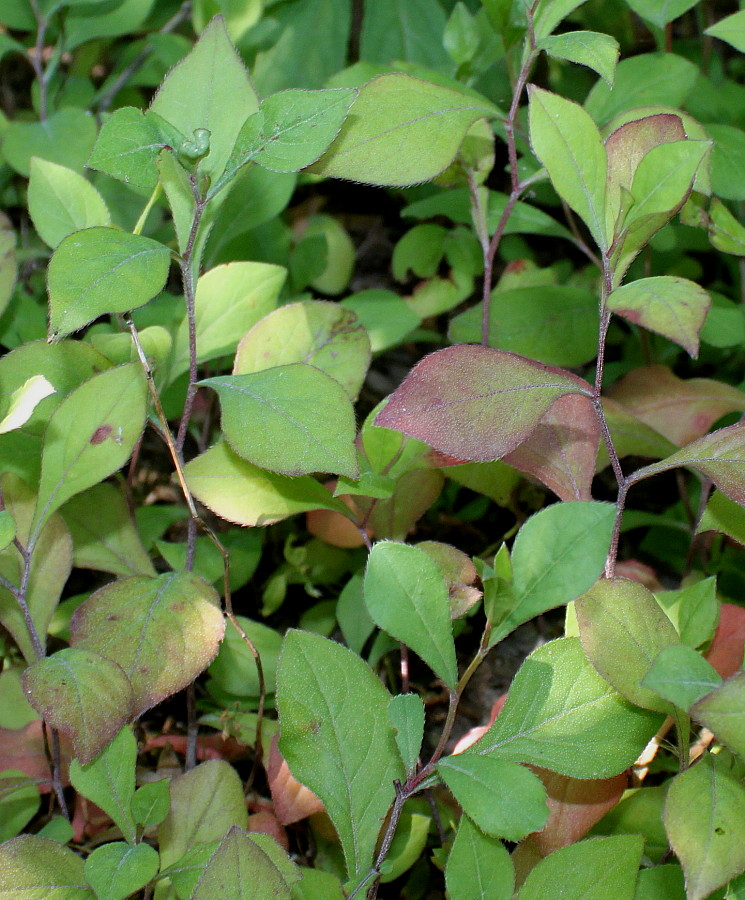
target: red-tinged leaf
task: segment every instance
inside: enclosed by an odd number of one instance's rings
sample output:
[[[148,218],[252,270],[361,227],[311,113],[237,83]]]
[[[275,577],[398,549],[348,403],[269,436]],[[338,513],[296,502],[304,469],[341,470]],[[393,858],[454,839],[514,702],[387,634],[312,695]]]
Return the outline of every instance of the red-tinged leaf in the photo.
[[[499,459],[514,449],[531,434],[547,411],[558,398],[567,394],[592,394],[588,384],[565,370],[544,365],[512,353],[476,345],[460,344],[429,354],[416,366],[393,394],[375,421],[376,425],[399,431],[423,441],[438,450],[463,460],[484,461]]]
[[[719,429],[692,442],[674,454],[661,461],[642,468],[630,476],[631,483],[674,468],[683,467],[693,468],[701,472],[713,481],[719,489],[731,499],[740,504],[745,506],[745,422]]]
[[[506,463],[538,479],[562,500],[591,500],[591,485],[594,474],[600,436],[600,424],[591,398],[580,394],[568,394],[557,399],[544,415],[531,435],[503,459]]]
[[[619,381],[610,392],[611,397],[619,402],[638,418],[678,446],[687,444],[706,433],[714,422],[722,416],[733,411],[745,411],[745,393],[727,384],[707,379],[680,380],[667,366],[655,365],[634,370]]]
[[[42,726],[42,719],[37,719],[18,729],[0,728],[0,771],[10,769],[23,771],[29,778],[40,779],[37,786],[41,793],[48,793],[51,789],[50,767],[45,753]],[[70,743],[63,735],[61,739],[62,767],[61,775],[63,786],[69,785],[68,767],[72,752]]]
[[[123,669],[112,660],[92,652],[75,648],[65,648],[52,655],[36,662],[23,673],[23,684],[29,702],[45,719],[48,724],[70,737],[76,758],[84,766],[102,751],[132,715],[132,687]]]
[[[711,304],[711,299],[705,290],[690,280],[674,276],[658,276],[638,280],[622,286],[611,293],[608,299],[608,306],[613,312],[631,322],[638,324],[667,338],[683,347],[693,358],[697,357],[699,348],[699,336]]]
[[[670,113],[660,113],[625,123],[611,133],[606,140],[605,145],[608,163],[606,213],[609,226],[614,229],[621,206],[621,189],[631,190],[634,174],[638,165],[649,150],[662,143],[668,143],[686,139],[686,134],[680,117]]]
[[[706,655],[709,662],[716,670],[723,679],[727,679],[739,671],[742,666],[745,649],[745,609],[730,603],[722,603],[719,622],[711,646]]]
[[[547,804],[549,808],[549,818],[543,829],[531,836],[531,840],[544,858],[559,848],[575,843],[579,840],[612,808],[618,803],[628,785],[628,779],[625,772],[607,779],[576,779],[537,767],[531,767],[541,780],[547,792]]]
[[[298,782],[292,775],[286,762],[278,749],[278,736],[274,735],[269,752],[267,775],[277,820],[283,825],[288,825],[301,820],[325,809],[322,801],[308,788]]]
[[[248,816],[248,829],[249,833],[270,835],[285,851],[289,851],[289,842],[286,831],[277,818],[270,810],[261,810]]]
[[[133,715],[137,716],[193,681],[215,657],[224,634],[225,625],[217,592],[200,577],[190,572],[171,572],[156,577],[134,576],[116,581],[98,590],[76,610],[70,625],[71,644],[77,648],[98,653],[115,662],[128,676],[133,691]]]
[[[222,759],[233,762],[246,757],[246,744],[233,737],[225,737],[221,734],[199,735],[196,744],[196,757],[198,761]],[[143,748],[145,751],[164,747],[168,747],[178,755],[186,755],[189,741],[187,735],[169,734],[155,736],[147,740]]]
[[[641,584],[654,593],[665,590],[665,588],[658,578],[654,569],[648,565],[635,559],[629,559],[617,563],[615,571],[617,576],[637,582]]]

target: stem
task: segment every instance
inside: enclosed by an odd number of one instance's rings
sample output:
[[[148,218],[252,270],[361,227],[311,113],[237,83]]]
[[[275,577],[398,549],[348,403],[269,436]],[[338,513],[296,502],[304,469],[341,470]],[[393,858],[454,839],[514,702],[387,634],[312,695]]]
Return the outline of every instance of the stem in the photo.
[[[603,255],[603,274],[601,290],[597,366],[592,398],[602,435],[618,487],[616,506],[616,513],[609,550],[605,566],[605,577],[610,579],[614,575],[617,556],[620,531],[626,496],[630,482],[624,475],[603,410],[601,397],[605,357],[606,340],[611,314],[608,308],[607,301],[612,289],[612,274],[609,261],[610,250]]]
[[[230,583],[230,569],[229,554],[213,530],[208,526],[197,512],[193,497],[186,483],[182,461],[166,418],[154,381],[152,372],[131,316],[126,315],[125,320],[129,328],[142,366],[145,374],[148,386],[161,426],[161,433],[169,449],[183,495],[193,521],[209,538],[223,558],[223,590],[226,616],[236,629],[252,655],[257,669],[257,677],[259,684],[259,697],[254,761],[247,785],[252,783],[259,761],[263,759],[262,726],[266,696],[266,686],[261,658],[257,649],[238,621],[233,610]]]
[[[43,63],[43,53],[48,21],[40,12],[37,0],[29,0],[37,25],[37,32],[35,44],[33,51],[26,54],[33,69],[39,85],[39,116],[41,123],[47,119],[48,98],[48,87],[47,76]]]
[[[537,54],[532,29],[532,10],[528,10],[530,49],[526,54],[516,81],[511,104],[505,124],[505,131],[510,171],[511,191],[491,241],[487,243],[486,236],[481,234],[481,229],[474,216],[474,224],[482,246],[484,269],[482,296],[482,346],[489,346],[489,331],[490,309],[494,262],[508,219],[525,187],[519,180],[519,175],[515,137],[515,123],[521,98]],[[472,209],[481,217],[481,203],[473,174],[469,171],[469,190],[471,194]]]
[[[22,545],[18,538],[14,538],[14,544],[23,559],[23,567],[20,587],[14,591],[18,604],[21,610],[37,661],[44,658],[45,654],[44,645],[31,615],[27,598],[33,549],[31,542],[26,548]]]

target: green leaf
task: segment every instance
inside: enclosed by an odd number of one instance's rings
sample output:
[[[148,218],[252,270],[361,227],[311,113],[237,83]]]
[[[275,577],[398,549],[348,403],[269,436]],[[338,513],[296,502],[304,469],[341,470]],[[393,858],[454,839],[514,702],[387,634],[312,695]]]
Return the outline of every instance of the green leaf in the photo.
[[[710,210],[709,235],[712,245],[720,251],[737,255],[745,256],[745,228],[718,198],[714,197],[711,202]]]
[[[134,715],[138,716],[167,697],[189,685],[214,659],[224,634],[225,626],[217,592],[200,577],[190,572],[172,572],[155,577],[135,576],[116,581],[97,590],[76,610],[70,625],[71,645],[79,649],[98,653],[117,663],[128,676],[132,686]]]
[[[716,737],[741,756],[745,755],[745,673],[740,672],[723,683],[715,677],[716,673],[712,670],[710,681],[711,692],[697,700],[691,710],[691,715],[714,733]]]
[[[503,710],[489,730],[468,752],[536,765],[576,778],[608,778],[621,772],[635,761],[661,723],[662,717],[630,705],[600,676],[586,659],[578,639],[564,638],[543,645],[528,657],[516,675]]]
[[[111,842],[98,847],[86,859],[84,869],[85,878],[96,892],[97,898],[105,897],[109,900],[123,900],[147,884],[158,873],[159,859],[157,851],[145,842],[132,846],[123,842]]]
[[[370,289],[355,293],[341,301],[340,306],[353,312],[366,331],[370,342],[371,352],[376,353],[401,343],[420,323],[420,318],[400,296],[390,291],[382,289]]]
[[[377,77],[362,87],[339,134],[324,155],[310,169],[317,174],[380,185],[403,186],[432,179],[451,163],[467,131],[476,120],[496,115],[496,109],[486,101],[479,103],[470,95],[402,74],[385,74]]]
[[[545,508],[530,518],[519,531],[514,543],[511,556],[513,571],[512,590],[513,606],[505,608],[505,618],[495,622],[490,638],[490,646],[503,639],[521,624],[546,611],[574,600],[595,583],[601,573],[609,549],[615,509],[609,504],[590,501],[577,501],[555,504]]]
[[[634,900],[685,900],[685,894],[684,877],[682,869],[679,865],[669,864],[664,865],[658,864],[649,868],[642,868],[639,872]]]
[[[700,534],[709,531],[718,531],[728,536],[741,545],[745,546],[745,508],[731,500],[723,492],[715,492],[708,501],[703,515],[698,524],[696,533]]]
[[[395,731],[396,742],[407,772],[411,774],[415,771],[421,748],[424,730],[425,712],[423,703],[418,694],[410,693],[393,696],[388,707],[388,718]]]
[[[34,835],[22,835],[0,846],[0,891],[9,897],[20,898],[42,897],[46,900],[94,900],[95,894],[87,884],[83,873],[84,861],[69,849],[58,842]]]
[[[431,816],[418,813],[405,812],[401,814],[384,867],[385,871],[381,878],[381,883],[388,883],[398,878],[412,867],[421,856],[427,844],[429,829],[432,823]]]
[[[696,5],[697,0],[626,0],[627,4],[637,15],[661,29]]]
[[[30,175],[32,157],[37,157],[66,167],[81,173],[96,138],[96,124],[93,116],[78,108],[66,107],[51,114],[42,122],[15,121],[9,124],[5,132],[2,150],[5,161],[22,176],[26,177]]]
[[[597,123],[606,123],[620,112],[646,106],[664,106],[676,108],[681,107],[692,89],[699,75],[698,66],[683,57],[668,53],[641,54],[622,60],[617,67],[613,88],[603,81],[598,81],[590,92],[585,103],[586,110]]]
[[[228,621],[224,638],[218,654],[209,669],[210,674],[224,691],[237,696],[246,697],[259,697],[259,684],[255,660],[244,640],[232,623]],[[275,691],[277,663],[282,641],[281,634],[261,623],[252,621],[242,616],[236,616],[237,620],[259,653],[261,658],[266,692],[271,694]]]
[[[604,79],[612,87],[620,50],[618,41],[609,35],[590,31],[573,31],[543,38],[537,42],[538,49],[542,49],[551,57],[570,61],[589,67]]]
[[[159,841],[162,871],[182,859],[185,853],[198,845],[221,840],[232,827],[247,828],[248,817],[241,780],[235,769],[223,760],[211,760],[171,780],[171,803],[169,812],[159,829]]]
[[[68,530],[60,517],[52,516],[36,536],[27,583],[26,598],[29,610],[43,646],[46,645],[47,632],[62,591],[69,577],[72,563],[72,543]],[[16,529],[16,535],[23,546],[29,546],[36,497],[33,491],[15,475],[7,472],[2,479],[2,491],[6,510],[12,515]],[[0,587],[0,623],[13,637],[28,663],[35,661],[36,653],[16,596],[4,587]],[[23,578],[23,559],[14,547],[9,547],[0,554],[0,570],[9,582],[19,586]]]
[[[188,487],[195,497],[225,520],[248,526],[273,524],[292,515],[316,509],[329,509],[340,511],[341,501],[334,499],[331,493],[312,476],[306,475],[294,478],[261,469],[242,459],[225,442],[220,442],[189,462],[184,469]]]
[[[96,374],[70,393],[57,408],[50,420],[45,436],[37,506],[32,531],[37,531],[48,517],[71,497],[102,480],[120,468],[127,460],[144,427],[146,410],[146,382],[140,363],[131,363]]]
[[[547,285],[540,287],[530,287],[505,290],[496,289],[492,292],[489,313],[489,346],[522,355],[549,365],[572,367],[582,366],[597,355],[598,306],[597,298],[592,292],[568,285]],[[480,343],[482,331],[482,306],[478,304],[452,318],[448,333],[451,342]]]
[[[663,816],[666,830],[671,846],[683,866],[686,878],[686,895],[689,900],[702,900],[745,869],[745,844],[741,841],[745,822],[745,787],[720,767],[708,752],[699,762],[674,778],[669,787]],[[694,808],[697,814],[690,815]]]
[[[287,857],[282,863],[275,854],[285,854],[275,842],[276,851],[270,854],[265,851],[269,848],[261,840],[265,835],[249,835],[234,826],[227,834],[208,862],[192,895],[192,900],[223,900],[228,892],[232,900],[262,900],[269,896],[282,900],[291,900],[290,885],[300,877],[300,873]]]
[[[370,361],[370,343],[364,328],[353,312],[333,302],[308,300],[284,305],[267,315],[244,336],[237,349],[233,373],[239,375],[257,372],[274,367],[297,363],[305,363],[319,369],[340,383],[351,400],[355,400],[363,384]],[[282,341],[277,340],[277,335],[282,335]]]
[[[625,222],[626,228],[644,217],[660,214],[672,214],[690,193],[697,170],[710,145],[707,141],[682,140],[669,143],[663,143],[651,149],[642,159],[635,171],[631,189],[633,203]]]
[[[157,781],[146,783],[136,790],[130,804],[131,813],[137,823],[145,828],[159,825],[165,818],[168,813],[170,802],[170,781],[166,777]]]
[[[136,839],[136,823],[131,811],[131,802],[135,792],[135,770],[137,759],[137,742],[130,727],[124,727],[108,746],[95,758],[84,766],[77,760],[73,760],[70,765],[70,779],[73,786],[78,792],[104,810],[119,828],[126,841],[132,845]]]
[[[658,653],[667,646],[679,643],[679,637],[672,623],[662,610],[651,592],[638,582],[616,577],[600,580],[576,602],[575,607],[583,649],[596,670],[623,696],[636,706],[667,714],[672,713],[669,704],[661,701],[655,692],[639,684]]]
[[[252,161],[267,169],[282,173],[296,172],[314,163],[328,147],[338,133],[357,94],[356,89],[343,89],[313,91],[289,90],[278,93],[262,101],[259,111],[247,118],[238,136],[226,169],[226,176],[231,177],[240,167]]]
[[[376,416],[375,425],[402,432],[462,461],[487,461],[503,457],[529,436],[547,410],[558,397],[571,393],[590,394],[589,384],[567,372],[504,351],[472,345],[457,345],[431,354],[419,362],[389,398],[386,407]]]
[[[433,3],[428,0],[378,0],[365,10],[360,37],[360,58],[368,62],[375,62],[387,65],[396,60],[405,60],[440,70],[449,65],[448,55],[441,44],[446,24],[446,18],[440,3]]]
[[[125,183],[153,191],[158,181],[157,160],[161,151],[168,146],[176,151],[185,137],[180,131],[153,111],[144,112],[133,107],[124,107],[116,110],[105,120],[87,163],[88,167],[105,173]]]
[[[494,757],[461,754],[441,759],[437,767],[438,772],[466,814],[488,835],[514,841],[520,841],[530,833],[542,829],[548,817],[545,788],[538,777],[526,767]]]
[[[577,8],[585,2],[585,0],[540,0],[534,8],[533,17],[533,25],[536,38],[543,38],[551,34],[558,24],[568,16]]]
[[[128,0],[124,3],[118,3],[113,8],[107,3],[103,3],[92,10],[84,8],[77,10],[72,8],[67,14],[65,20],[65,47],[71,51],[81,44],[99,37],[112,37],[138,31],[154,6],[155,0]],[[99,13],[95,14],[96,9],[102,9]]]
[[[589,839],[558,850],[539,862],[529,873],[519,893],[519,900],[633,900],[643,845],[641,837],[637,835],[621,835],[610,837]]]
[[[132,710],[132,689],[126,674],[115,662],[95,653],[75,648],[66,648],[33,664],[24,673],[24,689],[31,704],[49,724],[71,738],[75,755],[82,765],[87,764],[99,754],[130,718]]]
[[[694,358],[698,355],[699,335],[711,305],[711,300],[707,292],[694,282],[675,276],[658,276],[638,280],[622,286],[611,292],[608,301],[608,308],[616,314],[666,337],[682,346]]]
[[[722,679],[711,665],[691,647],[684,644],[672,644],[662,649],[653,661],[641,683],[641,687],[648,688],[686,712],[701,698],[722,684]]]
[[[365,603],[373,620],[393,637],[409,646],[453,692],[456,688],[458,676],[447,586],[436,564],[426,552],[411,545],[385,541],[376,544],[369,555],[364,586]]]
[[[740,174],[745,163],[745,131],[729,125],[711,124],[706,126],[707,133],[714,141],[711,157],[711,180],[713,192],[722,198],[736,200],[745,200],[745,190],[740,182]]]
[[[251,85],[245,67],[229,39],[223,19],[217,15],[205,28],[191,52],[169,72],[151,104],[151,110],[175,127],[189,140],[197,129],[209,129],[209,154],[199,162],[199,171],[215,180],[222,174],[244,121],[259,109],[258,99]]]
[[[701,647],[711,639],[716,629],[720,614],[721,605],[716,595],[716,577],[710,577],[687,585],[682,589],[658,593],[656,599],[679,633],[681,642],[693,648]]]
[[[250,463],[286,475],[301,475],[318,471],[331,472],[356,479],[358,472],[354,443],[355,431],[354,411],[346,393],[337,381],[317,368],[303,363],[295,363],[250,374],[209,378],[199,383],[213,387],[220,396],[223,431],[232,448]]]
[[[745,53],[745,10],[741,10],[722,19],[713,25],[706,29],[705,34],[718,38],[723,41],[727,42],[741,52]]]
[[[0,844],[17,836],[36,815],[40,807],[40,795],[36,780],[31,778],[22,770],[10,769],[4,769],[0,774]],[[2,876],[2,864],[0,860],[0,879]]]
[[[468,816],[462,815],[454,842],[448,857],[445,873],[448,896],[453,900],[493,900],[511,897],[514,890],[514,869],[510,855],[502,843],[486,835],[472,823]]]
[[[292,887],[292,900],[344,900],[344,896],[339,878],[329,872],[318,869],[304,867],[299,870],[302,874],[301,881]]]
[[[274,309],[287,274],[285,268],[267,263],[238,261],[215,267],[200,277],[197,283],[195,297],[195,322],[197,341],[197,362],[202,363],[234,352],[242,335]],[[188,322],[186,318],[181,323],[174,339],[168,378],[173,381],[176,377],[189,369],[189,349]]]
[[[404,771],[387,713],[390,696],[373,672],[359,657],[336,643],[316,635],[290,630],[286,635],[279,666],[277,700],[281,725],[280,750],[295,777],[320,797],[339,835],[350,878],[360,878],[369,867],[383,818],[394,798],[393,780],[404,778]]]
[[[0,550],[3,550],[11,544],[16,535],[16,531],[15,522],[11,514],[7,509],[0,510]]]
[[[677,467],[691,467],[701,472],[712,480],[728,497],[741,505],[745,505],[745,426],[740,423],[713,431],[688,444],[676,453],[662,460],[634,472],[631,476],[634,482]]]
[[[77,567],[109,572],[119,576],[138,575],[154,575],[155,571],[137,532],[126,500],[120,489],[108,483],[101,483],[70,499],[61,510],[61,514],[70,531],[73,541],[74,562]]]
[[[533,151],[545,167],[556,191],[587,225],[597,245],[605,251],[611,239],[606,233],[605,218],[605,200],[607,164],[605,151],[598,128],[585,110],[571,101],[531,85],[529,89],[530,102],[529,113],[530,137]]]
[[[50,333],[53,337],[64,336],[83,327],[102,314],[115,312],[125,312],[143,305],[158,294],[165,284],[169,271],[171,253],[168,247],[152,239],[104,227],[93,227],[70,235],[61,242],[50,261],[48,276],[48,286],[50,301]]]
[[[5,216],[0,221],[0,315],[5,311],[12,298],[17,276],[16,251],[16,234],[9,226],[9,222]]]
[[[111,222],[111,216],[104,200],[94,186],[86,179],[73,170],[49,161],[34,157],[31,161],[28,191],[28,208],[34,225],[41,238],[53,249],[66,237],[73,232],[95,226],[108,226]]]

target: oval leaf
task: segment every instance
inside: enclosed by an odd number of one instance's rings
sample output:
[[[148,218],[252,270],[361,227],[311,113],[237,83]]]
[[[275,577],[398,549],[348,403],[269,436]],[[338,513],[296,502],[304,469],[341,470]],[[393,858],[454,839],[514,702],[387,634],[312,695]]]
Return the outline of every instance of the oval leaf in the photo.
[[[67,648],[37,662],[25,671],[23,678],[24,688],[30,703],[44,718],[50,726],[71,737],[76,758],[84,765],[98,755],[131,717],[133,696],[130,682],[121,667],[111,660],[92,652],[75,648]]]
[[[0,845],[0,892],[9,897],[43,897],[47,900],[94,900],[96,894],[86,882],[83,872],[84,861],[71,850],[56,841],[33,835],[22,835]]]
[[[713,690],[700,699],[691,710],[691,715],[710,730],[731,749],[742,756],[745,755],[745,673],[739,673],[721,684],[715,672],[709,667],[704,674]]]
[[[52,337],[64,336],[83,327],[101,315],[129,311],[145,304],[159,293],[165,285],[170,265],[171,250],[164,245],[147,237],[100,226],[88,228],[70,235],[60,243],[50,262],[48,272],[48,288],[50,303],[50,333]]]
[[[356,479],[358,472],[355,445],[355,423],[352,405],[340,384],[328,375],[313,366],[298,363],[274,368],[252,374],[214,377],[199,382],[214,388],[220,396],[222,412],[222,426],[229,443],[239,455],[258,466],[287,475],[301,475],[318,471],[335,473]]]
[[[377,185],[404,186],[433,179],[452,162],[467,131],[477,119],[494,116],[499,111],[485,100],[479,102],[471,95],[397,73],[382,75],[375,78],[362,87],[339,134],[324,155],[310,168],[314,173]]]
[[[662,717],[630,705],[600,676],[586,659],[578,639],[564,638],[545,644],[528,657],[516,675],[502,712],[481,740],[467,751],[537,765],[575,778],[606,778],[618,774],[633,763],[661,724]]]
[[[359,878],[369,868],[383,819],[394,798],[394,779],[404,779],[404,771],[387,713],[390,696],[372,670],[355,654],[338,644],[313,634],[292,630],[286,634],[278,671],[277,698],[281,727],[280,750],[295,777],[310,788],[323,802],[339,835],[350,878]]]
[[[70,625],[71,645],[79,649],[98,653],[116,662],[128,676],[132,684],[134,716],[138,716],[167,697],[189,685],[215,658],[225,631],[218,593],[199,576],[188,572],[172,572],[154,578],[135,576],[115,582],[96,591],[76,611]]]
[[[364,585],[365,603],[375,623],[396,639],[406,644],[419,655],[452,691],[457,687],[458,675],[451,621],[448,589],[437,565],[427,553],[411,545],[386,541],[375,544],[369,556]]]
[[[706,291],[695,283],[683,278],[672,276],[660,276],[641,279],[622,286],[611,293],[608,299],[608,309],[628,320],[658,333],[679,344],[694,358],[698,355],[699,335],[712,301]]]
[[[667,714],[672,712],[669,704],[648,688],[642,687],[640,683],[658,653],[666,647],[679,643],[679,637],[672,623],[662,610],[651,592],[637,582],[621,578],[599,580],[592,588],[576,601],[575,607],[583,649],[596,670],[628,700],[638,706]]]
[[[85,178],[73,170],[39,158],[32,158],[28,190],[28,207],[35,227],[43,241],[53,248],[73,232],[95,226],[108,226],[112,220],[105,202],[95,187]]]
[[[702,900],[745,869],[745,842],[741,839],[745,829],[745,787],[734,777],[717,764],[708,752],[702,760],[674,778],[668,790],[663,816],[666,831],[672,848],[683,866],[686,878],[686,895],[689,900]]]
[[[442,759],[437,766],[438,772],[467,815],[487,834],[513,841],[520,841],[530,833],[542,829],[547,819],[546,791],[538,777],[525,767],[493,757],[462,754]]]
[[[605,222],[605,199],[607,163],[605,149],[598,129],[588,113],[576,103],[531,85],[529,89],[530,98],[529,117],[531,143],[535,154],[547,170],[556,191],[587,225],[598,246],[605,250],[609,243]]]
[[[124,842],[112,842],[96,848],[85,861],[84,871],[86,879],[96,892],[96,897],[105,897],[109,900],[124,900],[149,882],[158,873],[159,859],[157,851],[148,844],[143,842],[132,846]]]
[[[316,509],[328,509],[340,512],[343,504],[315,479],[309,475],[294,478],[258,468],[234,453],[226,443],[220,442],[187,464],[184,471],[188,487],[195,497],[218,515],[229,521],[248,526],[273,524],[289,516]]]
[[[353,312],[336,303],[321,301],[302,301],[283,306],[266,316],[245,335],[238,346],[233,371],[234,375],[253,373],[277,366],[295,363],[306,363],[320,369],[340,383],[352,401],[356,399],[365,377],[371,358],[370,344],[366,331]],[[277,335],[282,335],[282,341],[277,340]]]
[[[461,818],[457,834],[448,858],[445,874],[448,894],[452,900],[491,900],[511,897],[514,890],[514,869],[510,855],[502,843],[486,835],[464,815]]]
[[[400,431],[460,460],[485,461],[502,458],[527,438],[556,399],[569,393],[592,394],[588,384],[570,373],[507,352],[474,345],[457,345],[428,355],[412,370],[375,419],[375,425]]]
[[[728,497],[741,505],[745,505],[745,423],[738,423],[703,436],[667,458],[637,471],[630,476],[630,481],[635,482],[676,467],[691,467],[701,472],[712,480]]]
[[[45,433],[40,484],[33,529],[37,530],[44,521],[69,498],[102,480],[120,468],[129,457],[144,428],[146,411],[146,382],[141,365],[137,362],[110,369],[94,376],[70,393],[58,407],[50,420]]]

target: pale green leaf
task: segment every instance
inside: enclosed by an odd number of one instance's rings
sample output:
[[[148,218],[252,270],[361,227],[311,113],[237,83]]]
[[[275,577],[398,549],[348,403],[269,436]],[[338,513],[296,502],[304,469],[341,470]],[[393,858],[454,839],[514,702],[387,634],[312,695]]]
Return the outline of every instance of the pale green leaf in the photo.
[[[705,33],[728,43],[740,52],[745,53],[745,9],[727,16],[708,28]]]
[[[42,375],[33,375],[10,395],[10,403],[7,413],[0,423],[0,435],[23,427],[31,417],[35,409],[41,401],[55,392],[53,385]]]
[[[0,846],[0,892],[10,898],[21,900],[40,898],[47,900],[95,900],[95,893],[87,883],[83,873],[84,861],[71,850],[56,841],[33,835],[22,835]]]
[[[86,179],[71,169],[43,159],[33,158],[31,162],[28,190],[28,208],[34,225],[41,238],[53,249],[66,237],[73,232],[95,226],[108,226],[111,222],[111,216],[104,200],[94,186]]]
[[[109,900],[123,900],[147,884],[158,873],[159,859],[157,851],[145,841],[132,846],[123,842],[111,842],[98,847],[86,859],[84,869],[86,879],[96,892],[97,897]]]
[[[445,875],[448,894],[452,900],[506,900],[512,896],[514,888],[514,869],[509,853],[501,842],[485,834],[464,815],[461,819],[455,839],[447,861]]]
[[[445,169],[454,158],[462,141],[471,125],[480,118],[495,116],[497,110],[486,101],[479,103],[473,96],[417,79],[405,74],[380,75],[362,87],[339,134],[324,155],[310,169],[316,173],[370,184],[402,186],[431,179]]]
[[[531,144],[536,155],[546,168],[556,191],[587,225],[598,246],[605,250],[610,242],[605,227],[606,155],[599,131],[587,112],[576,104],[560,96],[533,86],[530,90],[530,102],[529,119]]]
[[[745,673],[741,672],[721,684],[713,671],[708,673],[711,692],[700,698],[690,710],[692,717],[712,731],[716,737],[741,756],[745,755]]]
[[[618,41],[609,35],[590,31],[574,31],[546,37],[538,41],[537,46],[551,56],[555,58],[568,60],[591,68],[612,87],[620,50]]]

